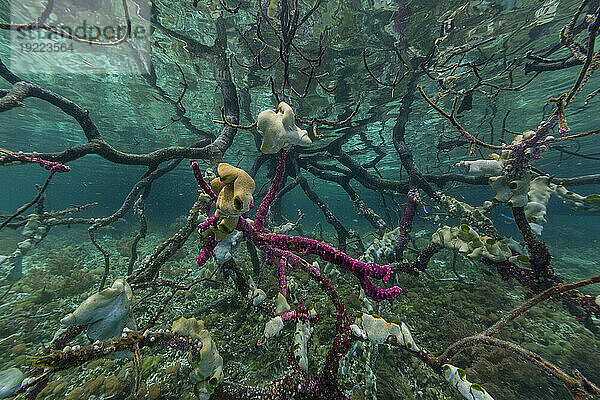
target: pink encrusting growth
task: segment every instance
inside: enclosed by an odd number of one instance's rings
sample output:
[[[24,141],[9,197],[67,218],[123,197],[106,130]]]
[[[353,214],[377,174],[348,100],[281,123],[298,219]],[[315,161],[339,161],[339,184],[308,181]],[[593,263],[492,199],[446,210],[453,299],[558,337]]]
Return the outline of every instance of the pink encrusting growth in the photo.
[[[254,229],[260,232],[264,231],[263,230],[263,224],[269,209],[271,205],[275,198],[277,192],[281,183],[285,169],[285,163],[287,152],[284,150],[280,150],[280,157],[278,166],[276,170],[276,173],[268,192],[264,198],[258,210],[255,215],[254,220]]]
[[[0,148],[0,155],[3,155],[13,157],[23,162],[32,163],[36,163],[43,167],[47,170],[53,172],[70,172],[70,167],[60,163],[52,161],[45,160],[40,158],[27,156],[23,154],[17,153],[7,150]]]
[[[204,179],[201,171],[197,162],[191,162],[190,166],[194,173],[194,175],[198,183],[199,187],[203,189],[206,194],[210,196],[212,200],[216,202],[218,196],[217,196],[209,185]]]
[[[198,226],[198,232],[201,234],[205,231],[210,228],[210,226],[215,224],[217,220],[217,217],[214,215],[212,215],[200,224]]]
[[[281,293],[285,298],[286,294],[286,268],[287,262],[285,258],[281,258],[279,262],[279,277],[280,289]]]
[[[212,236],[207,239],[203,248],[198,257],[197,264],[200,266],[204,265],[208,260],[212,254],[217,244],[217,242]]]
[[[403,256],[403,252],[409,240],[410,236],[409,236],[412,229],[412,225],[416,210],[416,207],[418,203],[415,195],[409,193],[407,200],[405,210],[399,223],[400,234],[397,239],[395,251],[397,260],[401,261]]]
[[[317,255],[324,260],[350,271],[359,279],[366,295],[371,298],[377,301],[386,300],[392,300],[398,297],[403,291],[398,287],[394,287],[387,289],[379,288],[368,279],[370,278],[382,279],[386,283],[389,279],[392,268],[388,265],[381,266],[375,263],[367,263],[351,258],[343,252],[333,247],[316,240],[301,237],[289,236],[277,234],[265,234],[260,232],[256,232],[249,224],[243,224],[240,218],[237,229],[244,232],[246,239],[252,241],[256,246],[262,250],[269,247],[295,252],[308,255]]]
[[[319,319],[319,314],[315,311],[312,315],[307,308],[298,307],[299,308],[285,312],[283,312],[280,316],[283,322],[289,321],[293,321],[295,322],[299,320],[301,321],[305,321],[307,320],[313,325],[317,323]]]
[[[352,258],[343,252],[331,246],[313,239],[279,234],[271,234],[263,233],[263,222],[274,199],[284,174],[285,169],[286,151],[281,149],[278,167],[270,188],[257,211],[253,225],[249,224],[244,218],[240,216],[236,229],[244,233],[245,238],[265,253],[268,258],[268,264],[273,265],[275,258],[279,258],[284,262],[279,264],[279,277],[282,293],[285,293],[285,282],[286,266],[290,265],[288,259],[282,259],[282,252],[294,252],[307,255],[316,255],[329,262],[353,273],[358,279],[367,296],[377,301],[386,300],[392,300],[398,297],[402,292],[401,288],[395,286],[387,289],[381,288],[372,283],[369,278],[381,279],[384,283],[389,280],[392,268],[388,265],[379,265],[375,263],[366,263]],[[212,198],[214,194],[204,180],[196,162],[190,164],[199,186],[205,190]],[[217,244],[212,238],[206,244],[198,260],[198,264],[202,265],[208,260],[209,254]],[[208,224],[213,223],[212,217],[203,223],[198,228],[205,230]],[[316,272],[320,275],[319,270],[315,268]]]
[[[298,268],[306,272],[317,283],[332,302],[336,310],[335,336],[320,373],[316,376],[311,376],[301,369],[292,351],[290,353],[289,362],[290,370],[289,374],[264,388],[267,393],[265,400],[288,400],[294,398],[335,399],[344,400],[348,399],[339,389],[337,381],[340,360],[349,350],[352,343],[350,331],[350,320],[343,302],[332,283],[321,272],[316,263],[311,264],[293,252],[306,255],[317,255],[324,260],[350,271],[358,278],[366,296],[378,301],[396,299],[402,292],[400,287],[381,288],[372,283],[370,278],[382,279],[385,283],[389,280],[392,268],[388,265],[381,266],[375,263],[366,263],[352,258],[340,250],[316,240],[300,237],[263,233],[263,224],[282,180],[285,170],[286,152],[282,149],[276,173],[269,190],[256,213],[254,223],[250,224],[243,216],[238,218],[236,229],[243,232],[245,239],[252,243],[265,254],[266,263],[274,267],[277,259],[281,294],[286,295],[286,275],[290,269]],[[318,314],[310,312],[300,306],[299,308],[280,314],[282,321],[309,321],[313,326],[318,320]],[[217,244],[214,236],[209,236],[198,258],[198,265],[201,266],[207,262]],[[192,168],[199,185],[212,199],[216,197],[204,180],[197,164],[192,162]],[[199,225],[199,230],[204,231],[211,225],[217,222],[218,218],[214,215]]]

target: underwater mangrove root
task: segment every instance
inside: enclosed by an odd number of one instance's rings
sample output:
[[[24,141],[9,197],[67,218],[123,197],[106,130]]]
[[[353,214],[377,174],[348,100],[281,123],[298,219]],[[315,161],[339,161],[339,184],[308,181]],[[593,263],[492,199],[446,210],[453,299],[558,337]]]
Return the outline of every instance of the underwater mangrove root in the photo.
[[[177,349],[182,343],[194,345],[188,338],[169,332],[160,331],[154,332],[147,331],[143,335],[133,331],[124,332],[121,337],[101,342],[100,341],[88,346],[67,346],[61,350],[52,352],[44,355],[32,357],[31,362],[34,369],[32,372],[33,376],[25,381],[16,393],[27,393],[28,391],[39,392],[47,383],[49,376],[57,372],[82,365],[87,362],[105,357],[117,352],[127,351],[136,352],[145,347],[170,346]]]
[[[0,225],[0,230],[7,226],[11,221],[20,215],[28,209],[33,205],[37,203],[44,195],[44,193],[49,184],[51,179],[55,172],[50,172],[49,176],[46,179],[43,185],[39,188],[37,193],[35,197],[29,202],[20,207],[15,213],[5,219]]]
[[[309,93],[313,82],[326,92],[332,93],[335,89],[323,84],[319,79],[329,74],[318,74],[316,70],[321,66],[326,49],[323,45],[323,34],[319,35],[317,55],[313,57],[306,54],[303,49],[294,43],[298,31],[326,1],[320,0],[315,1],[313,6],[308,8],[306,12],[302,13],[298,0],[284,0],[279,3],[280,11],[277,15],[272,15],[269,9],[261,6],[259,0],[259,8],[256,13],[256,24],[249,30],[256,33],[256,41],[261,49],[254,49],[244,34],[240,33],[241,38],[253,58],[253,64],[245,65],[234,56],[236,63],[243,68],[250,69],[256,66],[263,70],[270,70],[280,65],[283,70],[281,81],[277,90],[275,80],[271,75],[269,79],[272,93],[278,103],[286,98],[286,95],[293,94],[300,98],[305,98]],[[292,82],[290,70],[292,65],[292,55],[307,65],[298,69],[298,73],[306,78],[304,91],[299,92]],[[275,60],[268,64],[264,62],[264,51],[270,48],[276,52]],[[267,26],[275,37],[275,43],[271,44],[263,31],[263,26]]]
[[[180,291],[188,291],[196,285],[200,283],[213,281],[213,278],[219,269],[215,269],[208,277],[197,279],[188,284],[182,284],[183,281],[187,279],[192,272],[192,269],[188,269],[182,277],[176,281],[155,281],[139,285],[134,288],[139,289],[150,287],[166,287],[170,289],[160,305],[149,320],[143,330],[144,331],[152,329],[160,317],[167,308],[168,305]]]
[[[197,200],[191,208],[185,225],[180,228],[174,235],[166,240],[160,245],[156,249],[153,253],[144,259],[138,269],[133,272],[128,279],[134,286],[139,285],[150,284],[158,276],[161,266],[174,254],[183,246],[190,236],[197,229],[199,214],[207,215],[210,204],[210,198],[204,194],[200,194]]]
[[[403,256],[404,250],[409,241],[410,235],[412,228],[412,223],[415,216],[416,208],[419,203],[419,199],[418,192],[413,192],[408,195],[406,206],[399,223],[400,233],[396,242],[395,249],[395,254],[396,260],[402,260]]]
[[[158,150],[146,155],[124,153],[117,150],[104,141],[88,112],[69,100],[29,82],[24,81],[12,73],[0,60],[0,76],[13,84],[13,90],[0,92],[0,111],[4,111],[13,107],[22,105],[25,98],[36,97],[49,102],[74,118],[80,125],[88,140],[87,144],[72,146],[60,153],[41,154],[37,153],[30,154],[24,153],[3,152],[0,163],[6,165],[15,160],[30,162],[38,162],[48,169],[60,171],[69,169],[59,162],[75,160],[88,154],[98,154],[110,161],[125,164],[147,165],[150,169],[133,188],[120,209],[110,216],[92,222],[89,232],[91,241],[102,254],[105,260],[105,274],[99,287],[103,287],[109,271],[109,253],[95,241],[94,231],[115,221],[126,213],[131,207],[142,188],[147,192],[153,180],[173,169],[184,157],[218,159],[230,145],[235,130],[226,126],[214,141],[199,148],[196,143],[186,147],[170,146],[170,150],[164,149]],[[229,78],[219,80],[223,92],[227,112],[230,117],[236,119],[238,114],[237,96]],[[220,72],[229,66],[221,59],[226,56],[221,51],[226,45],[225,31],[218,30],[220,35],[214,46],[208,49],[215,54],[216,73],[228,78],[229,74]],[[170,160],[174,161],[166,167],[156,169],[160,163]],[[143,236],[144,224],[142,218],[139,237]]]
[[[554,71],[568,68],[586,63],[589,52],[587,45],[592,37],[593,31],[591,26],[594,21],[593,15],[597,13],[597,3],[583,0],[568,24],[564,26],[559,35],[557,44],[550,45],[535,54],[531,51],[527,52],[525,58],[533,61],[525,64],[524,72],[527,73],[534,71]],[[556,58],[548,58],[552,55],[563,48],[569,49],[569,55]],[[589,34],[580,40],[575,40],[575,36],[582,32],[585,32]],[[587,5],[589,14],[586,15],[583,12]],[[578,23],[579,18],[583,15],[585,16],[582,21]]]
[[[234,14],[238,12],[240,8],[241,4],[240,2],[237,6],[236,6],[233,8],[228,7],[225,2],[224,0],[219,0],[220,5],[228,12]],[[194,0],[194,6],[197,6],[197,0]]]
[[[60,322],[72,325],[33,359],[29,377],[18,391],[33,399],[48,383],[51,375],[115,353],[132,353],[136,370],[135,393],[141,385],[141,349],[156,347],[188,352],[194,393],[198,399],[277,400],[348,399],[340,387],[338,374],[343,357],[354,358],[356,341],[370,344],[367,368],[373,368],[380,343],[404,349],[445,379],[467,400],[492,399],[480,384],[468,382],[465,371],[448,363],[464,350],[479,346],[503,349],[534,365],[565,386],[576,400],[600,396],[600,388],[577,371],[569,375],[553,363],[519,345],[492,337],[515,319],[546,299],[561,299],[580,306],[588,317],[600,318],[600,299],[578,290],[600,281],[600,275],[565,285],[551,266],[552,253],[539,237],[545,219],[547,198],[558,184],[600,183],[599,174],[565,179],[549,177],[531,165],[551,145],[598,134],[600,129],[571,134],[567,121],[567,108],[600,66],[600,53],[594,48],[600,23],[597,1],[584,0],[559,37],[559,43],[538,53],[508,60],[513,36],[488,33],[457,46],[448,45],[455,20],[465,17],[467,4],[447,11],[440,19],[440,31],[429,49],[410,47],[404,33],[414,3],[400,2],[391,27],[397,40],[392,50],[400,64],[380,72],[368,58],[374,54],[361,48],[365,76],[393,92],[406,82],[406,93],[391,106],[378,104],[357,122],[360,101],[344,108],[339,121],[297,118],[291,105],[297,98],[312,106],[313,89],[319,95],[337,91],[329,74],[318,71],[329,66],[325,55],[329,32],[312,35],[331,3],[321,0],[304,3],[297,0],[259,1],[254,20],[238,38],[252,63],[244,66],[226,42],[230,25],[223,15],[246,12],[246,2],[232,8],[223,0],[209,4],[215,29],[213,46],[191,36],[160,13],[164,5],[153,2],[150,22],[170,43],[174,55],[189,62],[200,76],[199,62],[209,58],[222,103],[219,135],[203,131],[192,124],[191,78],[177,61],[181,90],[159,86],[164,80],[151,65],[144,65],[137,50],[127,42],[149,89],[175,111],[169,123],[154,127],[158,132],[180,122],[198,141],[184,146],[170,146],[139,154],[120,151],[105,141],[88,111],[62,96],[16,76],[0,61],[0,74],[12,87],[0,90],[0,112],[20,109],[31,96],[48,102],[79,123],[87,141],[55,153],[18,153],[0,149],[0,165],[37,163],[51,172],[33,200],[9,216],[0,216],[0,228],[21,228],[25,239],[10,257],[0,257],[0,265],[8,260],[17,278],[24,253],[46,236],[51,226],[74,223],[87,224],[91,242],[105,258],[101,289]],[[438,356],[416,343],[406,323],[364,313],[353,322],[332,277],[330,282],[325,276],[334,266],[350,271],[358,280],[360,305],[370,312],[387,312],[390,303],[402,294],[400,286],[375,285],[374,278],[387,283],[395,271],[420,276],[427,271],[432,258],[443,249],[452,251],[452,268],[459,282],[468,283],[455,271],[458,254],[496,269],[503,281],[512,278],[533,292],[532,297],[480,333],[460,339]],[[292,324],[296,327],[284,374],[262,387],[223,381],[223,361],[200,321],[179,319],[179,329],[150,331],[176,303],[179,295],[203,282],[231,285],[229,277],[243,301],[238,317],[250,309],[269,317],[257,345],[268,342]],[[55,172],[68,172],[65,163],[93,153],[114,164],[147,167],[114,213],[101,218],[60,218],[88,206],[52,213],[43,211],[44,192]],[[491,101],[482,120],[492,128],[489,138],[466,131],[459,119],[477,103],[474,94],[492,100],[503,91],[521,91],[546,70],[566,68],[583,64],[573,88],[549,100],[551,112],[535,130],[517,134],[511,143],[504,143],[508,113],[504,116],[499,146],[493,132],[497,109]],[[147,234],[146,203],[156,180],[174,170],[187,157],[200,192],[182,227],[139,262],[136,246]],[[405,138],[409,129],[432,129],[410,118],[416,92],[460,134],[459,140],[437,143],[439,152],[468,144],[471,156],[485,148],[498,152],[487,159],[457,162],[467,173],[422,173]],[[327,296],[335,309],[335,326],[327,332],[334,337],[319,371],[309,374],[309,356],[313,330],[322,317],[300,301],[291,309],[291,270],[299,270]],[[281,198],[298,185],[337,233],[337,249],[319,240],[287,234],[299,226],[292,223],[279,227]],[[132,209],[140,226],[132,244],[126,279],[117,279],[111,288],[103,289],[111,271],[109,253],[96,239],[97,231],[124,217]],[[262,111],[251,125],[240,125],[238,86],[244,79],[232,79],[232,60],[247,70],[263,72],[278,107]],[[341,188],[351,200],[358,216],[367,220],[380,236],[366,250],[361,237],[333,213],[336,209],[307,178],[308,174]],[[202,267],[214,256],[217,266],[208,277],[194,279],[189,268],[176,280],[159,279],[161,266],[189,240],[196,229],[202,238],[196,265]],[[233,258],[233,249],[243,236],[260,284],[264,265],[270,265],[277,282],[275,308]],[[239,129],[251,129],[260,152],[250,172],[222,162]],[[437,229],[426,246],[415,251],[421,232],[411,237],[413,221],[429,204],[418,207],[424,192],[435,204],[437,217],[458,219],[462,225],[449,227],[432,220]],[[525,245],[509,246],[486,213],[499,203],[508,204]],[[490,185],[497,195],[480,207],[463,202],[441,191],[451,183]],[[134,290],[168,288],[139,331],[130,309]],[[388,114],[399,109],[391,135],[396,155],[392,178],[381,162],[387,155],[386,119],[378,133],[381,143],[371,132],[375,114]],[[54,3],[49,0],[37,20],[23,24],[0,24],[0,30],[46,30],[72,40],[77,39],[46,24]],[[252,220],[245,217],[254,209],[255,178],[265,163],[274,177]],[[579,196],[563,188],[562,201],[585,211],[597,210],[598,195]],[[306,148],[318,137],[318,126],[340,128],[340,135],[319,148]],[[122,0],[128,31],[114,42],[83,42],[100,45],[115,45],[126,42],[132,28],[126,0]],[[96,303],[112,305],[80,325],[82,309]],[[232,290],[194,311],[202,314],[237,294]],[[380,198],[383,208],[372,208],[361,195],[364,187]],[[217,175],[208,183],[195,159],[208,162]],[[242,89],[246,121],[252,121],[250,89]],[[84,329],[93,343],[88,346],[68,346]],[[523,72],[536,72],[519,84],[512,78],[528,59]],[[407,194],[403,216],[395,222],[390,215],[401,208],[400,194]],[[108,325],[115,331],[96,341],[90,336]],[[554,60],[548,58],[562,47],[570,50],[567,56]],[[347,249],[354,238],[360,256],[350,257]],[[429,90],[416,84],[429,77],[433,84]],[[247,162],[245,149],[236,151],[239,161]],[[451,110],[444,112],[442,100],[451,99]],[[317,257],[331,265],[321,266],[309,261]],[[298,127],[297,123],[312,127],[312,134]],[[548,136],[556,124],[560,137]],[[500,66],[491,77],[484,70]],[[588,6],[586,22],[578,22]],[[21,215],[35,205],[34,214]],[[500,49],[488,56],[490,46]],[[581,39],[576,36],[585,31],[588,37]],[[542,195],[533,191],[543,185]]]
[[[87,218],[72,218],[74,217],[62,218],[68,215],[86,210],[88,208],[97,205],[98,203],[91,203],[80,206],[73,206],[63,210],[50,212],[44,210],[44,200],[45,192],[42,187],[38,187],[38,194],[33,201],[23,206],[14,214],[10,216],[4,216],[0,215],[1,226],[13,229],[21,229],[21,234],[25,240],[18,242],[15,250],[8,256],[0,255],[0,265],[7,264],[10,270],[7,278],[11,281],[16,281],[22,277],[22,265],[23,257],[47,236],[51,228],[55,226],[80,224],[89,225],[93,224],[93,219]],[[20,210],[34,204],[34,212],[26,216],[22,216]],[[45,182],[49,182],[48,178]]]

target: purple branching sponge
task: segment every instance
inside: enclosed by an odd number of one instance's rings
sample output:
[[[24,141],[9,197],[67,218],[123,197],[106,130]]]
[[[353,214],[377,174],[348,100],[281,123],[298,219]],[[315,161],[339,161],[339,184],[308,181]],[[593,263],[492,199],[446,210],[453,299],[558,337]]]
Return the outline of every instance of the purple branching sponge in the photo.
[[[277,192],[282,181],[285,170],[285,163],[287,152],[284,150],[280,150],[280,158],[276,173],[268,192],[261,203],[260,207],[255,215],[254,222],[254,229],[260,232],[264,231],[263,230],[263,224],[269,209],[271,205],[275,198]]]
[[[418,203],[416,194],[409,194],[407,200],[405,210],[399,223],[400,234],[397,239],[395,251],[397,261],[402,261],[403,256],[403,252],[408,242],[410,237],[410,233],[412,229],[412,225]]]
[[[279,279],[282,286],[282,293],[285,293],[285,279],[286,267],[290,267],[289,258],[283,254],[293,252],[308,255],[316,255],[329,262],[353,273],[359,280],[367,296],[377,301],[396,299],[402,292],[401,288],[395,286],[387,289],[381,288],[372,283],[369,278],[381,279],[386,283],[390,277],[391,269],[389,265],[379,265],[375,263],[366,263],[352,258],[343,252],[331,246],[313,239],[279,234],[269,234],[263,232],[263,224],[271,204],[274,200],[285,171],[286,151],[282,150],[274,179],[254,218],[254,222],[251,226],[244,218],[240,217],[236,229],[244,233],[245,238],[267,254],[273,265],[274,258],[280,258],[284,264],[279,264]],[[199,185],[211,198],[216,199],[215,195],[203,178],[197,163],[193,162],[191,166]],[[198,265],[203,265],[209,258],[217,242],[211,237],[206,243],[198,258]],[[200,231],[205,231],[215,218],[210,217],[198,227]]]

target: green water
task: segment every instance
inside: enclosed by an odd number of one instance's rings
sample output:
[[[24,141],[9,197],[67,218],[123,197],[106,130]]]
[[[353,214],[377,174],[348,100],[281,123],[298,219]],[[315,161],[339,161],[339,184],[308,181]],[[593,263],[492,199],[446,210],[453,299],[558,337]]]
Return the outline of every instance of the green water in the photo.
[[[44,369],[30,369],[32,357],[40,356],[64,328],[59,321],[104,286],[124,277],[134,285],[129,314],[141,334],[151,320],[153,330],[169,330],[177,317],[202,319],[223,360],[223,384],[212,399],[231,398],[221,392],[235,384],[262,387],[289,374],[288,357],[294,342],[294,322],[288,322],[280,334],[257,347],[267,322],[275,315],[275,298],[280,289],[278,262],[257,269],[268,257],[259,249],[257,265],[243,239],[231,252],[243,283],[251,279],[267,296],[263,304],[256,308],[229,276],[213,257],[200,268],[195,261],[206,240],[193,228],[216,211],[205,207],[187,223],[199,189],[188,164],[195,159],[203,172],[223,161],[246,171],[255,179],[254,207],[243,216],[253,219],[275,173],[279,156],[260,154],[263,130],[224,128],[220,108],[241,117],[234,124],[251,125],[263,110],[275,110],[281,100],[292,106],[299,129],[307,129],[312,145],[288,149],[281,195],[272,205],[264,232],[271,233],[305,215],[288,235],[317,239],[362,260],[371,244],[398,228],[410,187],[416,186],[420,199],[403,259],[390,251],[374,260],[382,265],[412,262],[440,227],[468,224],[484,235],[469,219],[453,215],[439,200],[442,193],[477,208],[497,195],[484,176],[476,180],[455,164],[463,160],[485,159],[521,132],[534,130],[558,108],[547,99],[570,93],[580,76],[589,46],[587,39],[599,10],[598,0],[427,1],[423,0],[274,0],[227,2],[228,12],[218,0],[126,1],[133,28],[127,42],[111,46],[80,44],[65,38],[44,39],[45,29],[32,29],[26,34],[0,28],[0,137],[0,167],[0,224],[14,216],[0,231],[0,371],[16,367],[27,377],[39,377]],[[589,278],[599,273],[600,208],[592,195],[588,209],[574,206],[553,193],[544,208],[546,221],[537,239],[547,245],[554,274],[543,286],[524,285],[464,251],[438,250],[424,270],[411,274],[394,270],[388,283],[372,278],[377,287],[401,286],[403,294],[393,301],[365,302],[358,277],[340,267],[332,269],[315,255],[294,252],[319,268],[332,281],[352,324],[363,312],[406,323],[417,345],[437,358],[455,342],[485,330],[523,302],[551,285]],[[151,345],[141,348],[138,360],[131,352],[103,357],[85,355],[64,370],[52,372],[38,399],[195,399],[187,350]],[[577,370],[593,383],[600,384],[600,337],[598,319],[578,305],[560,298],[543,302],[505,326],[495,337],[538,355],[571,376]],[[459,399],[463,396],[418,355],[388,344],[373,345],[367,337],[342,358],[337,378],[340,394],[352,399]],[[468,381],[481,385],[495,399],[570,399],[569,390],[545,370],[502,347],[474,345],[457,354],[449,363],[465,370]],[[583,196],[600,193],[599,136],[590,135],[550,144],[526,169]],[[287,278],[298,286],[286,293],[291,309],[313,308],[320,314],[310,339],[308,375],[320,377],[335,336],[336,309],[316,278],[300,268],[288,269]],[[56,0],[46,22],[65,31],[86,24],[91,41],[115,41],[127,25],[121,0]],[[600,76],[592,74],[564,112],[571,135],[598,130]],[[0,24],[33,22],[48,5],[45,1],[0,0]],[[485,212],[494,226],[494,241],[523,240],[509,205],[500,204]],[[54,173],[41,198],[16,217],[17,210],[34,199],[50,173],[34,163],[17,163],[11,151],[68,164],[70,172]],[[11,72],[21,81],[37,84],[23,101],[24,108],[10,106]],[[403,141],[424,181],[411,174],[398,144],[398,129],[404,129]],[[572,50],[559,35],[582,6],[575,23]],[[417,87],[448,114],[454,105],[458,128],[424,100]],[[471,156],[462,128],[492,149],[476,145]],[[599,42],[595,39],[589,73],[600,65]],[[67,343],[85,348],[92,343],[83,332]],[[157,275],[142,282],[136,274],[155,264]],[[39,236],[27,236],[24,226],[35,218]],[[598,284],[580,289],[585,295],[600,295]],[[195,151],[219,138],[213,152]],[[180,280],[181,289],[171,299],[169,286]],[[133,262],[131,247],[136,234],[140,236]],[[167,172],[153,180],[151,175],[172,163]],[[550,65],[559,67],[537,73],[529,70]],[[22,257],[14,254],[31,237]],[[153,261],[163,245],[173,246]],[[297,399],[323,398],[313,392]],[[558,124],[548,134],[558,138]]]

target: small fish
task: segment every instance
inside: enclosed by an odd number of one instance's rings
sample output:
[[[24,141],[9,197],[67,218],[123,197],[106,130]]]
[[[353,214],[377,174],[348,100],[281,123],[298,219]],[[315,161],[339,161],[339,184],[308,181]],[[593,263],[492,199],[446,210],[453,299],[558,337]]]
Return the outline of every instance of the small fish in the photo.
[[[87,65],[91,67],[93,67],[93,64],[92,64],[88,61],[82,58],[81,61]]]
[[[26,117],[25,116],[24,114],[20,114],[19,112],[18,116],[22,117]]]
[[[505,214],[501,214],[501,215],[505,220],[504,222],[508,224],[514,224],[516,223],[514,218],[506,215]]]

